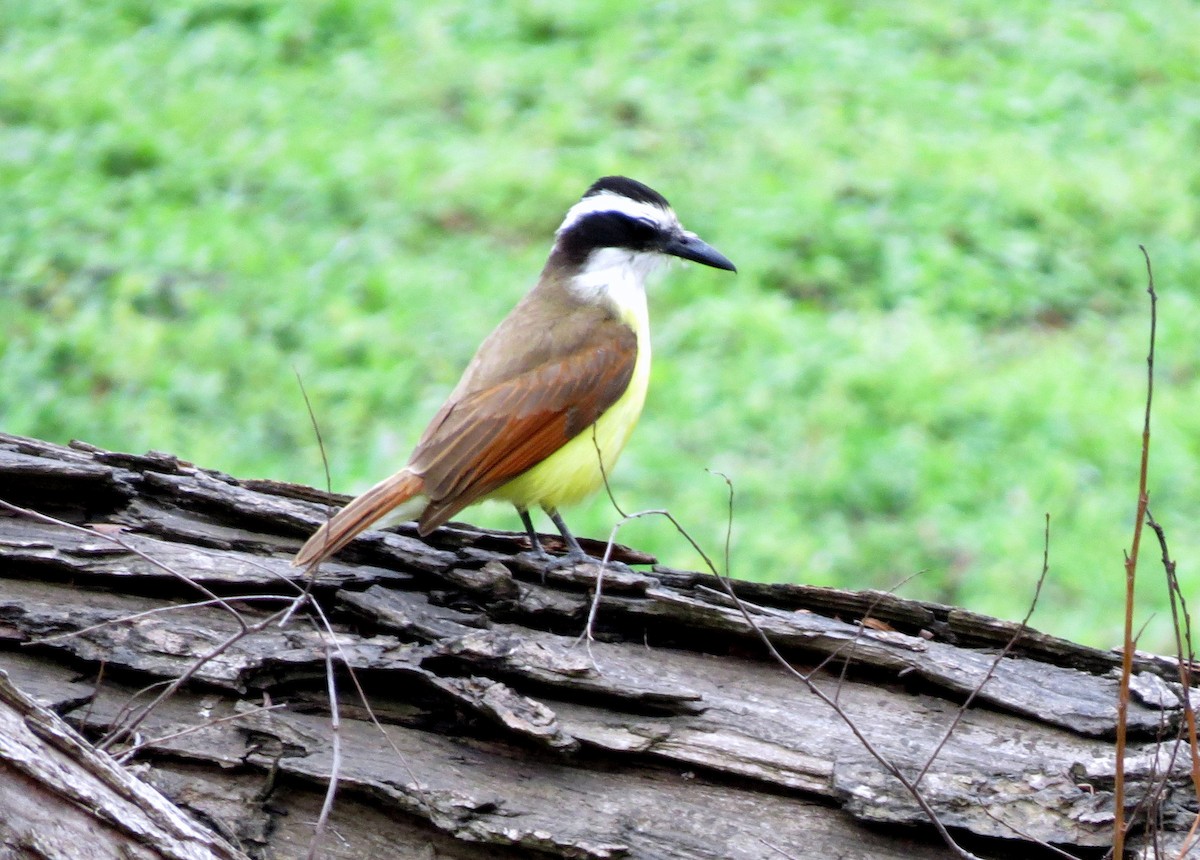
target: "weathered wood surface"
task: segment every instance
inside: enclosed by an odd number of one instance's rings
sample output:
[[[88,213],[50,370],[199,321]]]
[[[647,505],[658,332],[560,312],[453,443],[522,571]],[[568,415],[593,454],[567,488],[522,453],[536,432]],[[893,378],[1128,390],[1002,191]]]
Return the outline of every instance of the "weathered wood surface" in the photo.
[[[518,535],[450,526],[421,541],[412,530],[368,534],[309,580],[287,564],[293,551],[340,499],[303,487],[229,478],[161,455],[134,456],[0,435],[0,500],[83,528],[0,512],[0,664],[14,683],[94,741],[137,723],[108,747],[137,773],[222,839],[253,857],[304,857],[329,775],[337,770],[340,793],[320,850],[327,857],[592,857],[597,858],[950,857],[917,802],[867,751],[831,709],[769,659],[745,618],[713,576],[666,569],[606,573],[592,651],[578,644],[595,569],[545,571]],[[816,678],[878,750],[912,779],[925,768],[967,694],[991,676],[919,783],[921,794],[956,838],[981,858],[1043,857],[1040,840],[1081,857],[1099,857],[1110,840],[1117,656],[1026,631],[1004,660],[995,661],[1017,626],[956,609],[877,593],[735,583],[755,622],[802,672],[832,658]],[[1176,674],[1170,662],[1148,656],[1138,662],[1128,759],[1132,804],[1151,793],[1160,843],[1178,845],[1196,810],[1184,754],[1170,755],[1181,708]],[[334,744],[326,677],[327,659],[355,670],[380,725],[371,722],[344,667],[336,671],[340,723]],[[331,639],[308,606],[280,623],[260,624],[306,586],[336,633]],[[0,801],[29,778],[0,744]],[[148,714],[140,713],[165,684],[187,672],[187,683]],[[0,805],[0,835],[22,826],[20,808]],[[624,548],[615,556],[636,564],[651,560]]]
[[[0,670],[0,852],[7,856],[113,858],[117,860],[235,860],[247,858],[222,838],[191,819],[157,791],[102,754],[97,753],[57,715],[11,684],[8,675]],[[61,683],[58,693],[71,695],[72,683]],[[37,685],[47,693],[45,681]]]

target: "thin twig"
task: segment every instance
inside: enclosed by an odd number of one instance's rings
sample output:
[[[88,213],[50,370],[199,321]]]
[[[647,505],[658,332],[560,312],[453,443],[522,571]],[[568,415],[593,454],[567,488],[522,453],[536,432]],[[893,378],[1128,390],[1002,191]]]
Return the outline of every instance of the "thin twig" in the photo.
[[[727,486],[727,508],[726,527],[723,547],[725,575],[731,577],[731,542],[735,509],[735,491],[733,483],[729,476],[722,472],[706,468],[706,471],[721,478]]]
[[[594,448],[596,452],[598,464],[600,470],[604,488],[611,504],[618,514],[623,518],[628,516],[617,501],[614,494],[609,481],[609,477],[603,459],[603,454],[600,448],[597,437],[597,427],[595,422],[591,426],[591,435]]]
[[[593,635],[594,625],[601,599],[603,574],[606,565],[610,563],[617,536],[621,528],[630,521],[654,514],[665,514],[665,511],[653,510],[625,514],[616,504],[610,489],[610,497],[621,516],[612,528],[602,557],[597,568],[596,583],[585,624],[584,630],[577,641],[583,641],[590,660],[595,668],[597,664],[591,646],[594,639]]]
[[[778,650],[770,638],[752,616],[746,606],[736,594],[728,577],[721,575],[709,557],[690,534],[668,510],[651,510],[623,516],[610,537],[610,544],[614,542],[616,533],[624,522],[640,517],[656,514],[665,517],[701,557],[711,573],[718,579],[748,625],[773,659],[788,673],[797,679],[814,695],[833,711],[863,747],[884,769],[901,783],[936,829],[946,846],[962,860],[980,860],[976,856],[959,846],[918,788],[890,759],[875,747],[845,710],[816,684],[810,675],[795,669]],[[732,498],[732,487],[730,483],[730,494]]]
[[[356,690],[359,700],[374,726],[392,749],[402,766],[412,779],[418,800],[428,814],[432,817],[432,810],[424,794],[424,790],[406,758],[383,727],[373,710],[366,694],[336,635],[329,620],[319,602],[310,599],[310,593],[315,581],[320,562],[310,566],[308,579],[301,595],[320,620],[323,631],[328,634]],[[331,770],[330,785],[318,824],[319,829],[324,827],[332,807],[334,789],[340,769],[340,741],[337,729],[338,723],[336,692],[333,688],[334,680],[331,672],[328,676],[330,691],[331,723],[334,733],[334,764]],[[306,408],[318,447],[324,471],[326,491],[332,493],[331,471],[322,433],[311,402],[298,369],[293,368]],[[310,846],[310,858],[315,851],[319,841],[319,833],[315,833]],[[330,655],[327,650],[327,666]],[[282,622],[288,621],[286,615]]]
[[[1176,564],[1170,555],[1164,529],[1154,518],[1148,508],[1146,514],[1146,523],[1156,534],[1162,554],[1162,562],[1166,575],[1172,615],[1178,669],[1183,703],[1184,719],[1181,735],[1186,733],[1190,756],[1192,789],[1200,800],[1200,751],[1197,740],[1197,719],[1191,695],[1195,657],[1192,638],[1190,612],[1177,577]],[[1183,841],[1178,856],[1181,860],[1186,856],[1195,842],[1197,827],[1200,823],[1200,815],[1196,815]]]
[[[330,775],[321,810],[311,837],[307,854],[307,860],[315,860],[325,830],[332,810],[337,791],[341,765],[340,713],[338,703],[335,676],[333,666],[331,644],[326,644],[325,657],[327,688],[330,705],[330,728],[332,740]]]
[[[221,598],[179,604],[172,604],[114,618],[71,631],[30,639],[25,645],[40,645],[82,636],[94,631],[116,625],[136,622],[155,615],[224,604]],[[282,595],[265,594],[237,596],[236,600],[247,602],[269,601],[274,602],[291,601],[295,599]]]
[[[1124,562],[1126,584],[1124,630],[1122,662],[1117,709],[1114,798],[1113,856],[1120,859],[1123,855],[1128,822],[1125,817],[1125,778],[1124,769],[1127,741],[1128,712],[1134,652],[1133,625],[1136,572],[1142,530],[1148,504],[1147,484],[1154,374],[1154,363],[1157,317],[1156,308],[1157,298],[1150,258],[1144,246],[1139,245],[1145,260],[1148,281],[1147,290],[1150,300],[1150,332],[1147,359],[1147,381],[1139,476],[1139,485],[1132,543]]]
[[[298,369],[293,366],[293,370],[303,399],[314,435],[317,442],[325,477],[326,492],[332,493],[331,473],[322,434],[311,402]],[[314,585],[321,562],[317,561],[309,566],[306,572],[307,577],[305,586],[302,592],[302,599],[296,602],[280,621],[280,628],[285,627],[290,620],[292,615],[304,602],[309,600],[311,590]],[[331,538],[328,528],[325,533],[325,545],[327,546]],[[329,513],[327,522],[332,519],[333,514]]]
[[[205,721],[204,723],[188,726],[182,729],[137,744],[127,748],[115,759],[122,764],[126,763],[144,748],[161,744],[179,737],[188,735],[215,725],[238,720],[287,707],[285,703],[280,703],[260,707],[247,711],[235,713]]]
[[[224,599],[193,579],[145,553],[117,536],[67,522],[33,510],[21,507],[0,499],[0,508],[44,524],[48,524],[78,532],[93,538],[100,538],[121,548],[197,590],[212,602],[222,606],[240,625],[242,622],[239,613]]]
[[[148,695],[153,691],[165,688],[170,682],[164,679],[149,684],[135,691],[130,695],[113,716],[108,721],[109,731],[115,726],[119,725],[128,718],[129,714],[133,711],[135,703],[144,695]]]
[[[760,836],[756,840],[769,849],[775,852],[780,856],[786,858],[789,860],[795,860],[795,857]]]
[[[318,447],[324,471],[326,488],[327,492],[332,493],[331,484],[331,473],[322,434],[311,402],[306,390],[299,370],[293,365],[293,370],[302,395]]]
[[[142,722],[149,717],[152,711],[176,692],[185,684],[206,664],[228,650],[245,637],[261,631],[288,610],[280,610],[257,623],[237,631],[207,653],[198,658],[178,676],[151,702],[147,705],[125,726],[113,730],[104,738],[96,744],[97,749],[106,750],[115,743],[131,735]]]
[[[801,681],[809,691],[833,711],[868,753],[906,789],[933,825],[948,848],[964,860],[980,860],[975,856],[958,845],[928,802],[921,794],[917,785],[907,778],[897,765],[875,747],[845,710],[816,684],[811,676],[794,668],[778,650],[767,634],[753,618],[733,588],[730,580],[718,573],[705,555],[701,552],[710,569],[717,577],[749,626],[774,660],[789,674]],[[668,513],[669,518],[692,545],[696,546],[695,542]]]
[[[1177,663],[1182,691],[1183,705],[1192,763],[1192,780],[1199,801],[1200,799],[1200,749],[1198,749],[1195,710],[1191,700],[1192,672],[1195,661],[1191,632],[1190,612],[1176,574],[1176,563],[1170,556],[1164,529],[1154,518],[1148,508],[1145,516],[1147,523],[1157,536],[1162,554],[1162,562],[1166,575],[1171,608],[1176,648]]]
[[[876,596],[863,612],[859,625],[854,637],[835,648],[807,673],[810,678],[820,672],[846,651],[838,676],[838,681],[832,697],[835,702],[840,702],[840,693],[844,686],[851,659],[851,653],[861,639],[866,629],[864,624],[884,596],[902,587],[923,572],[917,571],[903,578],[885,592]],[[731,479],[725,473],[709,469],[705,470],[723,479],[727,487],[727,518],[724,548],[725,576],[732,579],[730,547],[735,505],[734,487]]]
[[[996,815],[986,807],[981,807],[982,813],[1020,837],[1067,860],[1079,860],[1079,858],[1051,844],[1038,839]]]
[[[107,659],[100,658],[96,679],[93,685],[91,694],[88,699],[87,705],[79,725],[85,727],[89,724],[95,704],[104,687]]]
[[[418,795],[418,799],[428,815],[432,817],[433,811],[424,794],[424,790],[406,758],[393,741],[374,712],[363,687],[343,648],[340,640],[334,633],[332,625],[319,602],[313,601],[311,605],[321,624],[321,628],[329,637],[355,687],[359,700],[372,723],[395,753],[401,765],[412,780]]]
[[[1200,815],[1193,816],[1193,821],[1184,839],[1181,844],[1181,850],[1177,856],[1179,860],[1184,860],[1187,856],[1195,842],[1197,835],[1198,826],[1200,826]]]
[[[953,720],[913,782],[918,786],[956,729],[977,696],[991,679],[1002,660],[1011,652],[1025,631],[1038,603],[1041,591],[1049,571],[1048,558],[1050,531],[1050,515],[1046,512],[1044,534],[1043,563],[1031,602],[1024,617],[1002,650],[991,663],[982,680],[978,683],[958,709]]]

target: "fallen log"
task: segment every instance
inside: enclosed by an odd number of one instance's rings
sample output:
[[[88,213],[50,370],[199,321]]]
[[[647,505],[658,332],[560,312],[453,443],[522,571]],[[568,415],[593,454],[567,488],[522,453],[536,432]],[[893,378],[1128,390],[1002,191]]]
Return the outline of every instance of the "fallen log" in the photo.
[[[366,534],[311,576],[288,565],[300,542],[346,498],[275,482],[238,480],[161,454],[129,455],[0,434],[0,767],[0,836],[41,830],[38,809],[84,809],[97,844],[149,851],[164,839],[80,794],[104,767],[129,779],[108,786],[144,811],[152,795],[184,818],[170,825],[183,848],[127,856],[304,857],[318,828],[320,857],[952,858],[929,814],[966,850],[987,858],[1100,857],[1111,840],[1117,656],[955,608],[878,593],[741,582],[655,566],[606,570],[593,643],[580,643],[597,567],[545,570],[522,535],[452,524],[421,540],[412,527]],[[1181,845],[1197,811],[1186,751],[1175,749],[1182,695],[1172,662],[1146,655],[1138,660],[1127,757],[1130,811],[1137,807],[1141,852]],[[64,719],[53,754],[78,766],[46,773],[21,764],[39,757],[12,742],[21,725],[48,722],[33,700]],[[768,656],[760,635],[840,707],[838,712]],[[331,776],[339,788],[328,822],[316,827]],[[613,558],[636,566],[654,561],[636,550],[617,546]]]

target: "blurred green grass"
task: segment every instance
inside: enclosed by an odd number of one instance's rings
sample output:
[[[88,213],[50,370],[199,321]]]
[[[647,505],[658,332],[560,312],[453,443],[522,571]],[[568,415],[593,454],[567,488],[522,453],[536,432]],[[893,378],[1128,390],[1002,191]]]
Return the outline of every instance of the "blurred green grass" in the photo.
[[[1043,514],[1051,514],[1051,572],[1034,625],[1104,647],[1119,639],[1125,548],[1134,511],[1148,324],[1141,242],[1152,252],[1162,301],[1150,497],[1192,595],[1197,587],[1200,295],[1192,275],[1200,269],[1200,6],[1180,1],[1099,8],[1089,3],[628,3],[399,4],[352,0],[0,1],[0,426],[12,432],[136,451],[155,447],[234,474],[321,484],[324,472],[294,375],[302,375],[325,435],[336,490],[355,491],[397,467],[480,340],[535,278],[563,212],[597,175],[626,172],[665,192],[685,222],[739,264],[737,279],[692,266],[675,270],[652,287],[656,361],[646,414],[613,479],[626,509],[669,507],[719,557],[726,529],[726,473],[736,489],[731,570],[740,577],[884,588],[918,572],[902,591],[1014,619],[1023,615],[1041,567]],[[1138,623],[1149,621],[1143,645],[1166,649],[1168,626],[1155,550],[1144,558]],[[621,538],[690,568],[700,561],[662,519],[632,522]],[[578,532],[604,537],[617,517],[603,497],[569,515]],[[511,511],[484,505],[468,518],[515,529]]]

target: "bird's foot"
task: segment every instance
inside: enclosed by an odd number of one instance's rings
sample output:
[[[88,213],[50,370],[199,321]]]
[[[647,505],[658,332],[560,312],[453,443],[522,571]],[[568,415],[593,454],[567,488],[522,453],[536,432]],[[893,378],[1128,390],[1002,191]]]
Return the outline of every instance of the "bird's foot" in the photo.
[[[571,533],[562,518],[554,508],[545,508],[546,512],[558,528],[566,549],[565,554],[557,556],[552,555],[545,550],[540,537],[534,527],[527,510],[518,508],[518,512],[525,527],[530,543],[532,553],[541,565],[541,579],[544,585],[548,572],[585,565],[592,566],[600,566],[611,570],[629,572],[628,566],[622,563],[595,557],[583,550],[578,541]]]
[[[532,552],[541,565],[541,578],[544,585],[548,573],[552,571],[564,571],[583,566],[602,566],[605,570],[624,571],[629,571],[628,566],[621,562],[594,557],[582,550],[569,550],[561,555],[552,555],[541,548]]]

